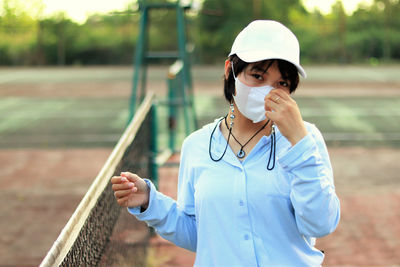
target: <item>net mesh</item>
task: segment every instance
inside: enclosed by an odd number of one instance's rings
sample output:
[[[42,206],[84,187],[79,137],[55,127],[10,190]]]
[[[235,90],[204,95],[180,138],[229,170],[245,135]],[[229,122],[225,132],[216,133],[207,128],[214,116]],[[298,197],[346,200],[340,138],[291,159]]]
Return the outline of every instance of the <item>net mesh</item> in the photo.
[[[106,247],[102,256],[99,266],[146,266],[147,245],[149,237],[149,232],[146,224],[138,221],[124,209],[120,209],[121,213],[115,225],[114,230],[110,238],[110,241]],[[134,141],[129,147],[125,153],[122,160],[117,168],[116,174],[128,170],[136,173],[141,177],[149,177],[150,173],[150,161],[149,159],[151,155],[149,150],[151,133],[152,117],[148,114]],[[111,202],[116,203],[113,193],[111,191]],[[107,187],[111,190],[111,185]]]
[[[110,186],[107,186],[106,190],[104,190],[97,202],[95,207],[90,214],[88,219],[85,222],[71,249],[61,264],[63,266],[96,266],[108,241],[116,221],[120,213],[120,209],[116,203]]]
[[[78,225],[83,224],[78,233],[75,239],[71,241],[67,238],[59,238],[63,235],[68,237],[69,233],[66,229],[70,221],[66,226],[40,266],[146,266],[146,250],[149,237],[149,232],[147,226],[143,223],[138,221],[132,216],[128,214],[127,210],[120,207],[115,200],[110,181],[111,176],[101,177],[108,180],[107,184],[86,216],[78,216],[85,220],[83,223],[79,221]],[[149,177],[150,172],[151,154],[150,150],[151,138],[152,114],[147,110],[137,132],[132,142],[118,153],[124,153],[119,162],[114,163],[114,175],[119,175],[121,171],[132,171],[142,177]],[[65,254],[66,247],[69,251]],[[71,232],[78,232],[74,230]]]

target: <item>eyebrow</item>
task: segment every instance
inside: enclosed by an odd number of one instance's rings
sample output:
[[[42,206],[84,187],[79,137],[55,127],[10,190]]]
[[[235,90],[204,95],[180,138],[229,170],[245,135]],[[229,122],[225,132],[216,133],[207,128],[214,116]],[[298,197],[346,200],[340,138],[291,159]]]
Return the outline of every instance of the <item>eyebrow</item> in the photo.
[[[258,71],[263,73],[267,72],[268,68],[266,69],[260,67],[260,66],[255,65],[251,67],[251,71]]]
[[[274,62],[274,60],[270,60],[272,61],[268,62],[266,69],[265,67],[264,69],[265,63],[261,63],[253,65],[251,69],[252,70],[258,71],[263,73],[263,74],[268,72],[268,70],[272,65]]]
[[[253,65],[250,70],[253,71],[257,71],[263,73],[261,74],[267,73],[269,68],[270,68],[273,63],[273,61],[268,64],[267,68],[263,68],[261,63],[256,65]],[[281,73],[281,75],[279,79],[284,80],[284,81],[289,83],[290,85],[290,81],[288,77],[285,78]]]

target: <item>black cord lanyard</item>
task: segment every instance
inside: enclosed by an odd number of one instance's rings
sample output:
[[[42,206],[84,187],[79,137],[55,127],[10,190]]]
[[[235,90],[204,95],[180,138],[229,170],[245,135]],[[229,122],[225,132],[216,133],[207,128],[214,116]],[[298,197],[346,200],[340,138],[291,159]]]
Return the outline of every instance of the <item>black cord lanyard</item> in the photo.
[[[270,153],[267,165],[267,170],[271,170],[275,167],[276,145],[275,125],[272,125],[271,140]],[[270,167],[271,157],[272,159],[272,167]],[[273,157],[272,155],[273,153]]]
[[[243,145],[242,145],[234,135],[232,132],[231,134],[234,139],[241,147],[236,156],[241,159],[242,158],[246,155],[246,154],[243,149],[253,138],[267,126],[270,121],[269,119],[251,138]],[[226,118],[225,119],[225,124],[228,130],[229,130]]]
[[[269,157],[267,165],[267,170],[273,170],[275,166],[276,144],[275,125],[272,125],[271,140],[270,154]],[[224,156],[226,152],[229,143],[230,137],[232,134],[232,130],[230,127],[226,145],[223,153],[220,158],[217,159],[213,158],[211,151],[212,143],[212,138],[215,131],[220,122],[225,119],[226,121],[227,114],[226,116],[220,119],[216,124],[210,136],[209,147],[209,155],[211,159],[215,162],[219,162]],[[262,129],[270,122],[268,121]],[[270,166],[271,160],[272,158],[272,166]]]
[[[216,124],[216,125],[213,130],[210,136],[209,147],[209,155],[211,159],[215,162],[217,162],[221,160],[225,154],[228,146],[231,134],[231,130],[230,128],[229,132],[226,145],[224,151],[222,155],[219,159],[215,159],[212,157],[211,150],[212,138],[215,131],[220,122],[224,119],[226,119],[227,114],[226,116],[220,119]]]

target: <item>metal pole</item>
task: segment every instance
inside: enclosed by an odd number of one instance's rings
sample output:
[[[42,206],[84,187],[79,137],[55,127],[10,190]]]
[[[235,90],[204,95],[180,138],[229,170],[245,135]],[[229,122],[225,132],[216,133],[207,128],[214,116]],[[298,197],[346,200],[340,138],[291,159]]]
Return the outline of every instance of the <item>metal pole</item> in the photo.
[[[176,76],[171,76],[169,75],[167,80],[168,86],[169,114],[168,120],[169,142],[169,149],[174,152],[175,150],[176,128],[177,124],[176,103],[176,96],[175,92],[176,86]]]
[[[184,107],[183,105],[184,111],[186,130],[186,135],[190,134],[190,112],[189,108],[191,108],[191,113],[193,121],[193,125],[194,129],[197,129],[197,120],[195,112],[193,97],[192,82],[190,70],[189,60],[186,47],[185,26],[184,10],[178,0],[177,7],[177,19],[178,35],[178,39],[179,55],[184,64],[182,71],[181,77],[183,93]]]
[[[153,103],[152,107],[150,113],[151,111],[150,117],[151,115],[151,129],[150,134],[151,132],[150,153],[150,175],[151,179],[156,187],[157,189],[159,184],[158,169],[158,165],[156,160],[158,151],[158,142],[157,137],[158,129],[157,112],[157,108],[156,104]]]
[[[135,53],[134,68],[134,73],[132,83],[132,90],[130,102],[129,115],[129,122],[133,117],[135,112],[137,99],[137,90],[139,79],[139,75],[143,64],[145,43],[146,36],[146,32],[148,12],[146,6],[140,6],[140,8],[143,8],[143,12],[140,18],[139,35],[136,45]]]
[[[184,23],[184,18],[183,9],[180,5],[179,0],[176,8],[177,16],[178,38],[178,46],[179,56],[183,63],[183,67],[177,78],[179,84],[178,88],[181,92],[183,100],[183,108],[185,125],[185,129],[186,135],[190,135],[190,127],[189,110],[187,105],[189,104],[188,91],[188,85],[189,87],[187,76],[188,69],[187,69],[186,46],[185,34]]]
[[[144,60],[142,61],[141,70],[142,77],[141,78],[141,90],[139,98],[140,102],[144,99],[146,92],[147,72],[147,59],[148,45],[149,33],[148,35],[149,29],[150,19],[149,12],[149,8],[146,6],[144,10],[144,14],[143,14],[146,18],[144,31],[146,32],[143,39],[143,44],[142,57]]]

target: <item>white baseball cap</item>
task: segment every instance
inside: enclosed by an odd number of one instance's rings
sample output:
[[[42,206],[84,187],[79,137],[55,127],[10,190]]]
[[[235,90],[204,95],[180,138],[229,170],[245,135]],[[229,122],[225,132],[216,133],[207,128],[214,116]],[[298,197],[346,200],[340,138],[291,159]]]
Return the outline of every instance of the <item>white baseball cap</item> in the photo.
[[[277,21],[267,20],[257,20],[252,22],[241,31],[237,36],[233,44],[229,56],[236,54],[240,59],[248,63],[271,59],[281,59],[289,62],[296,66],[300,75],[306,78],[306,72],[300,64],[300,50],[299,43],[295,35],[285,26]]]

